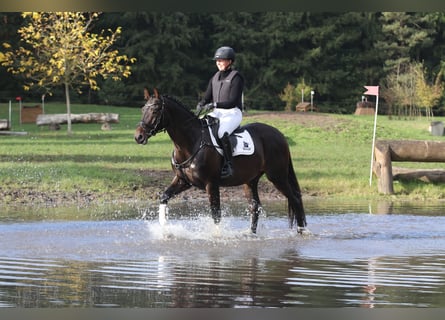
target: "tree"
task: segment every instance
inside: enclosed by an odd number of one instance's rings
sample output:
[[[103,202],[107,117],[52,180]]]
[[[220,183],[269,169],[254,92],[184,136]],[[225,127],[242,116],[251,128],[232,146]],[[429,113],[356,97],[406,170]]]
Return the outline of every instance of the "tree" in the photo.
[[[113,44],[122,32],[120,26],[114,30],[102,31],[98,34],[90,32],[91,25],[98,17],[99,13],[92,13],[86,14],[78,12],[57,12],[45,13],[30,12],[22,14],[24,18],[29,20],[28,24],[18,29],[23,45],[14,50],[9,44],[4,44],[5,48],[10,50],[4,53],[5,59],[1,64],[14,74],[22,75],[25,81],[24,89],[29,90],[33,85],[43,89],[49,95],[54,87],[63,86],[65,91],[67,114],[67,133],[71,134],[71,120],[70,89],[75,89],[81,92],[82,88],[86,86],[94,90],[100,90],[97,81],[98,76],[119,80],[123,77],[127,77],[131,74],[129,63],[133,63],[135,60],[124,55],[119,55],[118,50],[113,50]]]
[[[436,76],[434,83],[429,82],[426,78],[426,72],[424,67],[422,63],[418,63],[414,65],[414,71],[416,75],[416,81],[415,85],[416,91],[416,99],[417,103],[421,108],[425,108],[425,113],[428,118],[433,117],[432,109],[439,103],[443,91],[443,87],[440,81],[442,74],[441,70]]]
[[[168,12],[139,12],[105,12],[89,28],[89,32],[101,34],[101,30],[117,30],[120,25],[123,31],[112,47],[128,57],[136,57],[139,62],[131,67],[131,76],[118,82],[97,77],[97,85],[102,89],[97,93],[90,89],[89,97],[100,103],[118,103],[124,105],[137,105],[142,102],[141,87],[157,87],[161,92],[175,95],[187,104],[195,105],[199,96],[205,89],[210,77],[216,70],[211,58],[216,49],[223,45],[231,45],[236,51],[235,67],[245,76],[244,102],[252,109],[282,110],[285,104],[279,96],[288,83],[295,85],[303,77],[317,93],[318,106],[324,111],[341,112],[352,112],[363,90],[363,85],[380,84],[383,88],[387,74],[404,75],[403,66],[413,61],[421,61],[425,67],[425,78],[431,82],[441,69],[445,69],[444,57],[445,43],[445,14],[441,12],[420,13],[388,12],[223,12],[208,13]],[[17,30],[25,24],[19,13],[0,13],[0,43],[18,44]],[[17,78],[0,66],[0,97],[14,97],[17,93]],[[58,86],[52,94],[58,95],[63,86]],[[23,43],[21,45],[30,48],[30,44]],[[24,96],[33,96],[31,91]],[[444,70],[440,79],[443,83]],[[397,87],[396,82],[391,88]]]
[[[392,109],[395,108],[395,112],[399,118],[404,117],[413,117],[415,113],[416,99],[415,93],[416,85],[416,75],[414,71],[413,64],[407,63],[401,65],[388,74],[382,87],[381,94],[390,107],[390,117],[392,114]]]
[[[280,100],[284,102],[285,102],[285,110],[289,111],[295,106],[297,99],[296,95],[295,94],[296,91],[294,86],[289,83],[288,83],[285,88],[284,88],[282,93],[279,94]]]
[[[202,18],[204,14],[173,12],[169,13],[149,12],[126,12],[124,13],[104,13],[106,19],[100,21],[105,26],[122,24],[126,31],[122,35],[120,42],[127,55],[137,58],[138,62],[132,69],[132,76],[125,88],[125,94],[131,94],[129,101],[135,102],[135,97],[140,97],[136,100],[141,102],[142,92],[142,87],[157,87],[160,92],[167,93],[183,98],[187,96],[187,101],[196,105],[199,91],[205,90],[209,76],[208,67],[214,67],[208,55],[209,50],[204,50],[205,39],[202,35],[202,29],[205,22]],[[105,85],[109,86],[109,80]],[[203,67],[206,71],[202,72]]]
[[[395,105],[399,117],[404,116],[412,117],[419,113],[420,108],[425,108],[425,112],[428,118],[433,116],[432,108],[438,105],[440,99],[443,91],[443,87],[440,81],[443,72],[437,74],[433,83],[427,79],[424,64],[417,62],[404,64],[387,75],[386,81],[382,87],[381,95],[391,108]]]
[[[311,95],[311,86],[306,84],[304,78],[294,86],[288,83],[279,96],[282,101],[286,103],[285,110],[290,112],[297,105],[299,101],[304,102],[306,98],[309,99]]]
[[[4,42],[13,43],[19,43],[19,37],[17,33],[18,26],[19,26],[22,20],[20,13],[12,12],[6,13],[0,13],[0,44]],[[8,72],[5,68],[0,68],[0,101],[11,99],[13,97],[17,96],[18,92],[21,91],[21,85],[19,85],[17,81],[12,74]],[[6,60],[5,54],[1,50],[1,45],[0,47],[0,63]]]
[[[391,12],[383,12],[380,18],[382,26],[382,35],[381,40],[376,42],[376,46],[384,55],[385,65],[385,69],[391,71],[414,60],[420,60],[419,53],[422,48],[431,48],[433,45],[433,36],[435,33],[431,16],[423,13]]]

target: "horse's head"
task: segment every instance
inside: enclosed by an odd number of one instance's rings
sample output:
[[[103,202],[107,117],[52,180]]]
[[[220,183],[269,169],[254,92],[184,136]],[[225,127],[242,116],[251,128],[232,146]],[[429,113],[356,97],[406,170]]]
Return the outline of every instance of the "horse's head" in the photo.
[[[166,127],[163,122],[164,110],[164,101],[162,97],[158,93],[156,89],[154,89],[154,95],[150,96],[147,89],[144,89],[144,96],[147,101],[142,108],[142,118],[136,129],[134,138],[138,144],[146,144],[148,139],[152,136],[161,131]]]

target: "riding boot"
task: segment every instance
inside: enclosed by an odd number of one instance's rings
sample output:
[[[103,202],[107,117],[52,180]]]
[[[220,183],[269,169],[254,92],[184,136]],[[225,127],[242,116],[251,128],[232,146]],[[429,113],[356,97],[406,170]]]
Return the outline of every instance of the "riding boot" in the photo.
[[[221,139],[222,147],[224,155],[224,163],[221,172],[221,177],[224,178],[232,176],[233,172],[232,165],[232,146],[230,140],[229,134],[226,132]]]

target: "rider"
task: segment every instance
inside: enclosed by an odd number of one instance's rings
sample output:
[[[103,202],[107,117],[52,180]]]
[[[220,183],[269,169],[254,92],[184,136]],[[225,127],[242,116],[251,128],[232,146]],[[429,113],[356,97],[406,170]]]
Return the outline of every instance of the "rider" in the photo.
[[[197,106],[198,111],[212,111],[209,115],[219,120],[218,138],[220,138],[224,155],[224,163],[221,172],[222,178],[232,176],[233,172],[232,165],[232,148],[229,136],[240,124],[242,120],[242,94],[244,86],[244,78],[238,71],[234,70],[233,65],[235,58],[235,51],[230,47],[224,46],[217,49],[214,56],[218,70],[210,80],[204,96]]]

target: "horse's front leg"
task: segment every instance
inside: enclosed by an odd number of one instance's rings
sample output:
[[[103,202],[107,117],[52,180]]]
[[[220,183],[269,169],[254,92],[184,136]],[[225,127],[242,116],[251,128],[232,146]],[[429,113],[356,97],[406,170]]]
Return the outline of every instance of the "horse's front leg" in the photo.
[[[191,186],[188,182],[181,178],[177,176],[175,176],[170,184],[160,197],[160,203],[163,204],[167,204],[169,199],[170,199],[180,193],[190,188]]]
[[[161,226],[165,225],[167,220],[168,210],[167,204],[169,199],[187,189],[191,187],[187,182],[177,176],[176,175],[167,189],[166,189],[160,197],[159,214],[159,222]]]
[[[211,214],[215,224],[219,224],[219,223],[221,219],[220,198],[220,194],[219,185],[216,183],[210,183],[206,185],[206,192],[207,192],[210,204]]]

